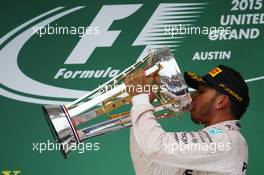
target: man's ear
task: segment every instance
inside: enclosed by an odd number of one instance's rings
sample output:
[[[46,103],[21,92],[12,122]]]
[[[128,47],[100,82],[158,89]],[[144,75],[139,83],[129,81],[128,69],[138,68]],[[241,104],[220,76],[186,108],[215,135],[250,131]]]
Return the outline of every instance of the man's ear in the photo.
[[[222,109],[228,106],[229,102],[229,100],[228,96],[224,95],[219,95],[216,99],[216,108],[217,110]]]

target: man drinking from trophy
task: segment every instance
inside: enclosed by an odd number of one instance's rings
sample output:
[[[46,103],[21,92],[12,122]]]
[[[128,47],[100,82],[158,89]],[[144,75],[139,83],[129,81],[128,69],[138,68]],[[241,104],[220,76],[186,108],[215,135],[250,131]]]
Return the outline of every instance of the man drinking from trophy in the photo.
[[[147,92],[134,89],[131,88],[127,91],[132,98],[131,118],[132,126],[130,133],[130,146],[132,161],[137,175],[199,175],[197,174],[218,175],[222,174],[242,175],[246,174],[248,158],[248,150],[246,141],[240,132],[240,127],[239,120],[246,111],[250,101],[248,91],[248,87],[241,75],[233,69],[224,65],[220,65],[203,76],[199,76],[191,72],[184,72],[184,78],[188,86],[196,90],[192,95],[191,118],[194,123],[205,125],[203,129],[193,132],[168,132],[164,131],[154,115],[154,108],[151,103],[157,94]],[[149,86],[155,82],[159,83],[159,78],[157,72],[146,77],[144,71],[141,69],[128,75],[125,79],[125,84],[131,86]]]

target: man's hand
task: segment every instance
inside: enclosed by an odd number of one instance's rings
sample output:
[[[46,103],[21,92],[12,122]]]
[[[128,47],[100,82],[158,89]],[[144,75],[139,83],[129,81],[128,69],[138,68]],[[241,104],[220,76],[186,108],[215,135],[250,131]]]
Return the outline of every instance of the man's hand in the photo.
[[[146,77],[143,69],[140,69],[136,71],[132,73],[130,73],[127,77],[126,75],[125,81],[126,86],[127,84],[126,90],[128,94],[132,97],[139,94],[144,93],[149,94],[150,92],[151,86],[153,79],[153,77],[151,76]]]
[[[158,85],[160,81],[158,76],[157,75],[157,74],[159,70],[152,74],[148,76],[145,75],[145,71],[142,69],[140,69],[128,75],[125,79],[125,84],[127,85],[126,90],[128,94],[132,97],[136,95],[144,93],[149,95],[151,103],[156,97],[155,93],[153,93],[152,88],[152,82],[155,80]]]

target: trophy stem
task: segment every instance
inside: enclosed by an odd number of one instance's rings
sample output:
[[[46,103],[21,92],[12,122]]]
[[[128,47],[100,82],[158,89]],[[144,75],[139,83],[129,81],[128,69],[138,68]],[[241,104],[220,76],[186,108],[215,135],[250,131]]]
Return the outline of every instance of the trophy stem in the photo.
[[[124,128],[129,127],[131,126],[130,119],[130,115],[128,114],[121,117],[113,119],[88,127],[81,130],[79,132],[81,136],[82,141],[83,140],[96,136],[108,133],[109,132],[115,131]]]

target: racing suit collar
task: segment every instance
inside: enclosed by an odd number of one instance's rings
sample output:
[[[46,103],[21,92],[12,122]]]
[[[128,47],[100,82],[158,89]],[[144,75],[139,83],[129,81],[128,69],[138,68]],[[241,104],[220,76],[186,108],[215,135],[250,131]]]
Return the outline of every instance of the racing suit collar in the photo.
[[[222,122],[216,124],[205,127],[204,129],[213,128],[217,128],[225,126],[230,129],[236,130],[240,130],[241,128],[240,121],[238,120],[230,120]]]

